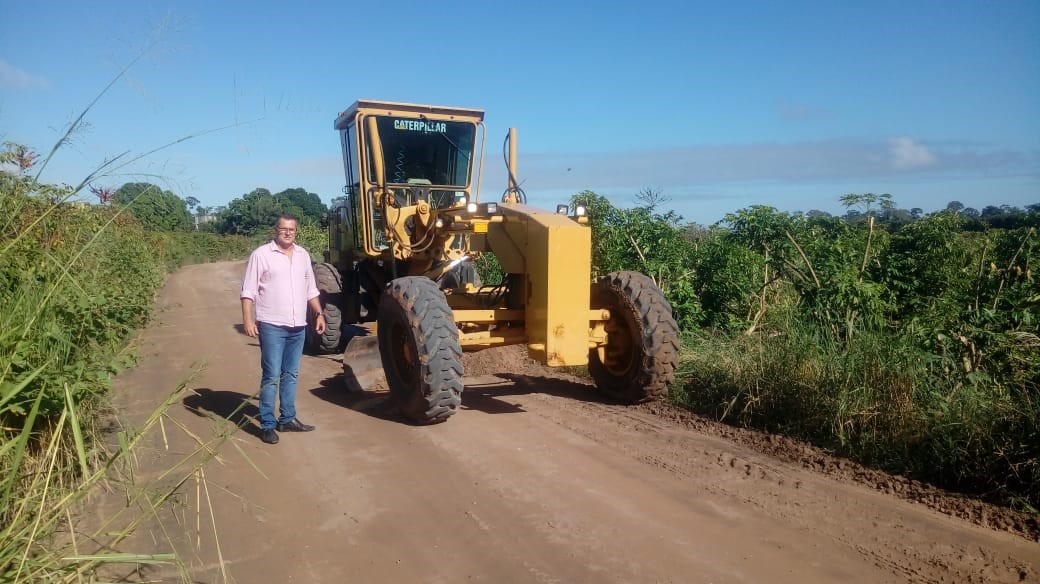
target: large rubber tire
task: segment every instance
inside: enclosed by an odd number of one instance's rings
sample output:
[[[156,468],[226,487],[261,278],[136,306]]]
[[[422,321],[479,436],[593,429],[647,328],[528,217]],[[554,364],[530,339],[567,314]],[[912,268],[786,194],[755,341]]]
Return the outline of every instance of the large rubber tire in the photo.
[[[308,351],[312,354],[328,354],[342,351],[344,345],[342,335],[343,324],[342,313],[342,283],[336,268],[329,263],[318,263],[313,266],[316,285],[319,291],[319,299],[325,319],[326,327],[324,333],[320,335],[315,332],[315,323],[316,317],[308,311],[308,322],[306,344]]]
[[[425,277],[404,277],[392,281],[382,295],[379,307],[377,333],[381,360],[391,395],[407,418],[418,424],[431,424],[445,421],[456,412],[461,403],[463,369],[458,331],[444,294],[433,281]]]
[[[590,351],[589,370],[599,389],[616,401],[631,404],[644,402],[661,397],[674,380],[679,352],[679,332],[670,307],[661,290],[645,275],[634,272],[615,272],[597,279],[592,288],[591,303],[593,308],[606,308],[612,316],[605,326],[608,337],[606,346]]]

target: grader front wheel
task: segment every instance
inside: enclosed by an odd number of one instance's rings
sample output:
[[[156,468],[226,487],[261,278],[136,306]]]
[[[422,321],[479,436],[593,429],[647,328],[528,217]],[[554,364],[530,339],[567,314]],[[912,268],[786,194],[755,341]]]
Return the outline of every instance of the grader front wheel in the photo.
[[[669,305],[662,292],[648,276],[634,272],[615,272],[597,279],[592,288],[591,300],[593,308],[606,308],[612,316],[605,326],[608,337],[606,345],[590,351],[589,370],[599,389],[615,400],[632,404],[651,400],[660,397],[674,379],[679,349],[679,333]]]
[[[379,307],[377,333],[381,359],[391,395],[407,418],[419,424],[429,424],[445,421],[456,412],[461,403],[463,366],[457,328],[444,294],[432,280],[424,277],[404,277],[392,281],[382,296]]]

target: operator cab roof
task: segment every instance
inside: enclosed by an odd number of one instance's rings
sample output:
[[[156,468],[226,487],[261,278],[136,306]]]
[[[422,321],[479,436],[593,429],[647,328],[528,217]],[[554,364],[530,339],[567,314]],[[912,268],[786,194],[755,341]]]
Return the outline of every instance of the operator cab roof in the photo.
[[[384,101],[364,100],[358,100],[345,111],[340,113],[335,121],[335,129],[343,130],[359,111],[376,114],[406,113],[436,116],[443,119],[455,119],[480,122],[484,117],[484,110],[446,106],[426,105]]]

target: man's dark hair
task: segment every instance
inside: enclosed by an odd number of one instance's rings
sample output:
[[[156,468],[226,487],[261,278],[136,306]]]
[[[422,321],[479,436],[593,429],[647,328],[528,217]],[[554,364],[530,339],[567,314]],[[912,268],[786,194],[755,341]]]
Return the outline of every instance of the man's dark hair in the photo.
[[[287,213],[280,213],[276,219],[274,226],[277,227],[278,223],[282,220],[290,220],[298,224],[299,224],[298,218],[294,215]]]

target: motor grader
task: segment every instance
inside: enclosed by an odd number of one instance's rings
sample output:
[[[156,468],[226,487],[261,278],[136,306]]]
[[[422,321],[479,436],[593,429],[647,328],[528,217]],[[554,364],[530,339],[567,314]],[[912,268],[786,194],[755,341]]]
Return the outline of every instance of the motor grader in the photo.
[[[322,336],[309,327],[308,347],[313,351],[332,353],[346,348],[343,359],[346,378],[357,384],[377,355],[391,395],[407,418],[420,425],[445,421],[459,409],[463,388],[462,353],[513,344],[524,344],[530,357],[547,366],[587,366],[598,388],[615,401],[635,403],[659,397],[674,378],[679,346],[677,326],[662,292],[649,277],[633,272],[612,273],[591,279],[591,230],[580,206],[543,210],[526,204],[526,196],[517,181],[516,130],[510,129],[503,148],[509,179],[500,200],[482,203],[479,197],[485,138],[484,111],[475,109],[360,100],[335,118],[334,128],[339,132],[346,180],[343,197],[336,200],[329,211],[329,244],[325,262],[313,266],[327,326]],[[488,252],[495,254],[504,276],[500,282],[479,282],[471,262]]]

